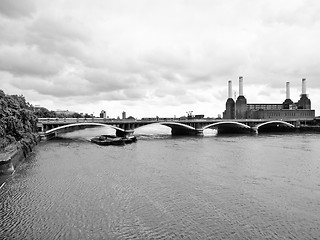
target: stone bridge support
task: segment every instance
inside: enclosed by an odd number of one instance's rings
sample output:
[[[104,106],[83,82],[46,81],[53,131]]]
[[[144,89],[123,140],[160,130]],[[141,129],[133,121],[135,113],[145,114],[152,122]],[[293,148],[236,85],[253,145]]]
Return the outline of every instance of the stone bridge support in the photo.
[[[124,123],[119,125],[120,129],[116,129],[116,136],[121,137],[125,137],[133,135],[134,131],[134,126],[135,128],[134,124],[130,123]]]
[[[195,135],[198,136],[203,136],[204,135],[203,132],[203,124],[199,123],[196,123],[195,126]]]
[[[116,136],[119,137],[127,137],[133,135],[134,131],[135,130],[128,129],[130,130],[123,130],[125,131],[119,130],[117,128],[116,132]]]

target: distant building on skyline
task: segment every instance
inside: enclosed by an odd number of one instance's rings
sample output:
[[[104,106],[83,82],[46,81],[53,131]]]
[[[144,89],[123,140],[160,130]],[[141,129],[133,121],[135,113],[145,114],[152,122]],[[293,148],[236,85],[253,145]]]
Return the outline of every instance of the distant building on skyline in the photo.
[[[70,116],[76,113],[77,112],[66,110],[57,110],[54,112],[58,115],[64,115],[66,117]]]
[[[226,102],[226,109],[223,114],[223,119],[290,119],[315,118],[315,110],[311,110],[311,102],[306,92],[306,79],[302,79],[302,93],[298,102],[294,103],[290,98],[290,84],[288,81],[286,84],[286,100],[282,103],[278,103],[274,104],[270,103],[261,103],[249,104],[243,94],[243,77],[239,77],[239,95],[235,103],[232,97],[232,83],[230,80],[228,83],[228,98]]]
[[[100,117],[101,118],[106,118],[106,111],[105,110],[101,110]]]

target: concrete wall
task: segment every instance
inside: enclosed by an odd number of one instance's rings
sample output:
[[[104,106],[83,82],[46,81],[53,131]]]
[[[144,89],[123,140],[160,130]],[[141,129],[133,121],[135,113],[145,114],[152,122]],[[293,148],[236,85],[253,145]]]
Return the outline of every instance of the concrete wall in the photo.
[[[23,143],[18,143],[17,148],[9,152],[4,153],[0,155],[0,174],[8,174],[12,173],[19,163],[25,159],[32,151],[34,147],[34,146],[38,144],[40,140],[40,136],[37,136],[33,139],[24,139]]]

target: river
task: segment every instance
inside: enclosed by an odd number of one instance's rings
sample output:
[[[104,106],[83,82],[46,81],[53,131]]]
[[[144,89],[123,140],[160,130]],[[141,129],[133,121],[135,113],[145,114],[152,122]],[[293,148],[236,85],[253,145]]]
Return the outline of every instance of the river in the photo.
[[[60,139],[40,143],[26,160],[18,166],[14,174],[7,178],[0,190],[0,239],[320,239],[320,155],[319,134],[292,134],[236,135],[217,135],[212,131],[206,132],[204,137],[172,137],[167,129],[157,126],[153,128],[137,131],[138,142],[122,146],[99,146],[91,143],[87,140],[98,133],[106,133],[111,130],[104,128],[88,129],[66,134]]]

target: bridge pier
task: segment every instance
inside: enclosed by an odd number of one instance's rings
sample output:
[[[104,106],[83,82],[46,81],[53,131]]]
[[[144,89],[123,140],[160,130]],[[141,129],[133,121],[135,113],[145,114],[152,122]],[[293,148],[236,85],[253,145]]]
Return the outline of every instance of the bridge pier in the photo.
[[[198,136],[203,136],[204,135],[203,132],[203,125],[200,123],[196,123],[195,126],[195,135]]]
[[[258,134],[258,128],[255,126],[254,125],[251,129],[253,130],[251,131],[257,134]]]
[[[45,140],[50,140],[58,136],[59,135],[55,132],[51,132],[53,133],[45,134],[43,135],[45,136],[43,136]]]
[[[204,134],[203,133],[203,129],[196,129],[195,131],[195,135],[198,136],[203,136]]]
[[[135,131],[130,129],[128,130],[122,131],[117,129],[116,132],[116,136],[119,137],[125,137],[132,136],[134,132]]]

